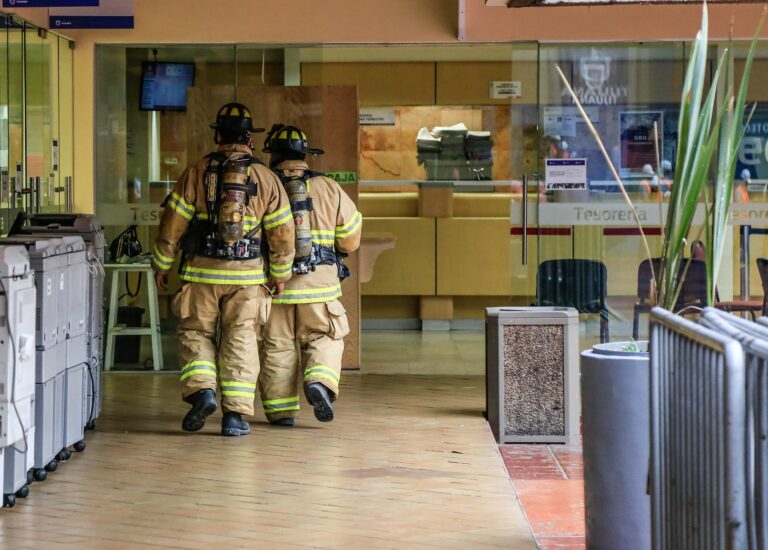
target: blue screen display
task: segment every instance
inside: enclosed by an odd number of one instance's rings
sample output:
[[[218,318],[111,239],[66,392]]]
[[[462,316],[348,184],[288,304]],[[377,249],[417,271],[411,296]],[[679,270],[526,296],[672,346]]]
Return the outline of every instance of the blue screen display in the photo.
[[[144,62],[142,66],[141,93],[140,110],[175,111],[181,111],[186,110],[187,102],[187,88],[194,84],[195,67],[194,63],[174,63]]]

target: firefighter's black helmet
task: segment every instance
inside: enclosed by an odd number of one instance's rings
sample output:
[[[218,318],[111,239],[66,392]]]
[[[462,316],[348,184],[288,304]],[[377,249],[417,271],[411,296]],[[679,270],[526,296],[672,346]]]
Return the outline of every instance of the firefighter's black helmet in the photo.
[[[314,148],[310,148],[306,134],[301,130],[294,126],[275,124],[270,131],[265,139],[263,152],[273,154],[297,154],[304,155],[309,154],[315,156],[324,154],[323,149]]]
[[[257,128],[253,126],[253,121],[251,113],[248,108],[239,103],[228,103],[221,107],[216,118],[216,122],[210,125],[211,128],[225,130],[238,133],[251,133],[264,132],[264,128]]]

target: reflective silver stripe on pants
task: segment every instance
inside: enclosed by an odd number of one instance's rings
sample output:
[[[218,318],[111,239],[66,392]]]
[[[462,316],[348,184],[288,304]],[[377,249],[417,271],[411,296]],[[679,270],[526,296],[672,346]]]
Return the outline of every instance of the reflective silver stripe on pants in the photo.
[[[305,371],[304,378],[310,378],[313,374],[318,373],[323,373],[327,374],[332,377],[337,381],[339,380],[339,375],[331,369],[324,367],[319,367],[311,367]]]
[[[270,410],[277,409],[281,409],[292,406],[299,405],[299,400],[298,398],[295,400],[282,403],[264,405],[265,411],[269,412]]]

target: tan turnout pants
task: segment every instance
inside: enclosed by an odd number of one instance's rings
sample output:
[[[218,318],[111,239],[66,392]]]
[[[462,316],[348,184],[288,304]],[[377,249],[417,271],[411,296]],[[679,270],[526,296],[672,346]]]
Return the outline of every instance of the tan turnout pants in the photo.
[[[328,389],[333,400],[338,396],[342,357],[344,346],[343,338],[350,332],[345,309],[338,300],[325,303],[297,304],[272,304],[269,320],[262,331],[263,363],[259,379],[260,392],[267,419],[272,420],[295,416],[299,408],[298,384],[300,373],[303,378],[304,387],[318,381]]]
[[[174,311],[181,320],[178,326],[179,354],[181,365],[180,377],[183,398],[203,389],[219,390],[223,411],[252,415],[259,369],[256,327],[267,319],[271,303],[266,289],[260,285],[222,285],[198,283],[186,283],[174,300]]]

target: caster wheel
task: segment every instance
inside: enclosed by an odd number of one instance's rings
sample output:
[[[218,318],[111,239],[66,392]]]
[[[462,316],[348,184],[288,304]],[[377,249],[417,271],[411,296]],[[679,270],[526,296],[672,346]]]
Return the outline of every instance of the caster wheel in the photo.
[[[83,452],[86,448],[86,443],[83,441],[79,441],[74,444],[74,450],[79,453]]]
[[[56,458],[60,462],[69,460],[71,457],[71,453],[72,452],[67,449],[62,449],[58,454]]]
[[[16,502],[16,496],[13,494],[8,494],[4,495],[3,503],[4,507],[6,507],[11,508],[15,506]]]
[[[48,472],[53,472],[57,470],[58,466],[58,461],[54,459],[46,465],[45,470]]]
[[[18,498],[26,498],[29,494],[29,487],[25,485],[17,491],[16,490],[15,496]]]
[[[85,430],[91,431],[89,430],[94,430],[96,426],[95,421],[91,421],[85,425]]]
[[[47,471],[44,469],[37,469],[36,471],[35,469],[33,476],[35,481],[41,482],[46,480],[47,478]],[[52,471],[56,469],[56,467],[54,467]]]
[[[31,484],[34,480],[34,472],[35,471],[31,470],[27,472],[27,485]]]

